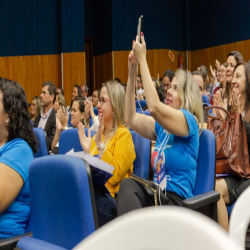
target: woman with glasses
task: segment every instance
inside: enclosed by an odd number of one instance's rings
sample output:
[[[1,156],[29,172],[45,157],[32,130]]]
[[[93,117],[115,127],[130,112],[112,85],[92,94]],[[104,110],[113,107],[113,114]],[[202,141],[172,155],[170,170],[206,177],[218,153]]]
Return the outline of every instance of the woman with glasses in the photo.
[[[107,81],[103,86],[100,93],[100,97],[98,103],[98,118],[100,123],[96,135],[91,138],[90,135],[90,130],[87,138],[82,124],[78,124],[80,141],[84,151],[106,162],[114,167],[113,176],[109,179],[105,185],[109,192],[110,193],[105,193],[97,188],[95,188],[95,194],[97,206],[98,217],[100,225],[103,225],[109,221],[116,217],[116,208],[115,193],[119,191],[120,183],[124,178],[129,178],[133,170],[133,163],[135,159],[135,152],[131,134],[127,128],[125,122],[125,94],[124,89],[121,84],[110,81]]]
[[[97,89],[93,91],[92,98],[92,103],[93,107],[97,107],[98,103],[98,99],[100,98],[100,91],[101,90]]]
[[[39,115],[42,109],[41,104],[41,100],[39,96],[34,96],[30,105],[30,113],[32,122],[34,122],[36,117],[37,117],[38,113]]]
[[[169,200],[168,204],[181,206],[183,199],[192,197],[194,192],[197,170],[197,163],[199,143],[199,123],[203,124],[203,118],[202,103],[198,87],[190,72],[181,70],[177,70],[171,83],[171,87],[167,91],[166,105],[160,101],[153,83],[150,74],[146,59],[146,46],[143,34],[141,36],[142,44],[138,42],[138,36],[133,43],[133,51],[130,52],[128,63],[129,73],[126,96],[126,108],[125,112],[126,122],[130,125],[132,129],[145,138],[152,140],[156,140],[155,148],[151,158],[154,175],[154,180],[165,192]],[[120,190],[118,194],[117,209],[118,216],[128,212],[132,210],[153,205],[141,188],[133,179],[124,179],[121,184]],[[136,113],[133,97],[134,81],[136,75],[138,62],[139,63],[149,112],[152,116],[146,116],[142,114]]]

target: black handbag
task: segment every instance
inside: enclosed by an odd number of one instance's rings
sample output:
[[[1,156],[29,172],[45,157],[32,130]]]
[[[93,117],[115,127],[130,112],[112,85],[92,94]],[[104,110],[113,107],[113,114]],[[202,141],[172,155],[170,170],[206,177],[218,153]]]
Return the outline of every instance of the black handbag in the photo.
[[[132,173],[130,177],[133,180],[140,186],[150,202],[154,206],[158,206],[159,204],[164,205],[169,205],[170,201],[168,197],[164,195],[164,194],[156,184],[152,181],[147,180],[140,177]],[[159,197],[160,195],[160,199],[159,201]]]

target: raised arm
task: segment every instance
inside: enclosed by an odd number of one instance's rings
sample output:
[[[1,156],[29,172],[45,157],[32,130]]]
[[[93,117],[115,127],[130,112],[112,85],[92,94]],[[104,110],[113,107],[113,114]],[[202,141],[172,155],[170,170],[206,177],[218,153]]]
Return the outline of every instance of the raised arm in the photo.
[[[183,113],[179,110],[171,107],[160,102],[159,98],[151,77],[147,63],[146,58],[146,46],[143,34],[141,36],[142,44],[138,42],[138,37],[133,46],[133,50],[134,54],[140,65],[142,80],[143,78],[143,83],[147,104],[149,111],[152,116],[164,129],[173,134],[179,136],[186,136],[189,134],[189,130],[187,122]],[[178,93],[177,81],[175,76],[172,82],[172,89],[168,91],[172,96],[176,90]]]
[[[154,132],[155,128],[155,122],[153,118],[152,117],[141,114],[136,113],[134,94],[136,73],[137,66],[137,62],[132,52],[130,52],[128,60],[129,75],[128,78],[126,95],[125,102],[125,120],[128,125],[135,131],[142,136],[149,139],[154,140],[155,140],[156,137]]]

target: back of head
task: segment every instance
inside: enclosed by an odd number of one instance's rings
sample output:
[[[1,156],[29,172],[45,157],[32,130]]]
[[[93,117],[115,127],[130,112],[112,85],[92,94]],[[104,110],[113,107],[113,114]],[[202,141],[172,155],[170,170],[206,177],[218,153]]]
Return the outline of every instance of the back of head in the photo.
[[[171,83],[175,75],[174,71],[170,70],[166,70],[164,73],[163,78],[166,77],[168,77],[170,81]]]
[[[120,127],[118,126],[124,125],[125,127],[125,92],[123,86],[119,83],[117,83],[112,81],[108,81],[103,84],[103,88],[105,86],[107,89],[110,99],[111,103],[114,113],[114,127],[115,131]]]
[[[56,97],[56,87],[52,82],[46,81],[48,82],[44,82],[42,86],[43,87],[48,86],[48,91],[50,95],[54,94],[53,105],[55,103]]]
[[[227,58],[231,56],[233,56],[235,59],[237,64],[238,63],[244,61],[244,59],[240,52],[236,51],[233,51],[228,54]]]
[[[198,120],[198,122],[203,124],[203,106],[201,98],[199,89],[197,84],[191,73],[188,71],[185,72],[184,70],[178,69],[175,74],[177,78],[178,86],[178,91],[181,102],[182,103],[181,108],[183,108],[190,112],[191,114],[195,115]]]
[[[0,78],[0,90],[2,93],[2,100],[4,111],[9,117],[9,121],[7,125],[8,136],[7,139],[8,142],[16,138],[20,138],[26,141],[34,152],[36,152],[36,148],[37,144],[36,139],[34,135],[29,117],[28,109],[28,105],[25,93],[21,86],[17,82],[4,78]]]

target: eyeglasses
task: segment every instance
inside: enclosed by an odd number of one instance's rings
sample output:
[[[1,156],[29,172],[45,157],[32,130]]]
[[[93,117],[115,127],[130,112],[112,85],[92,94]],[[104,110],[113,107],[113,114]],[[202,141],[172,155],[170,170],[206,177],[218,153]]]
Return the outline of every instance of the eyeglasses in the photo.
[[[92,95],[92,98],[98,98],[98,96]]]
[[[106,102],[110,102],[111,101],[103,97],[100,98],[98,98],[98,102],[102,105]]]

